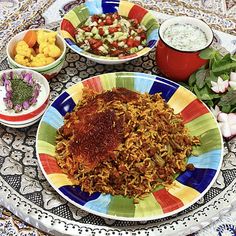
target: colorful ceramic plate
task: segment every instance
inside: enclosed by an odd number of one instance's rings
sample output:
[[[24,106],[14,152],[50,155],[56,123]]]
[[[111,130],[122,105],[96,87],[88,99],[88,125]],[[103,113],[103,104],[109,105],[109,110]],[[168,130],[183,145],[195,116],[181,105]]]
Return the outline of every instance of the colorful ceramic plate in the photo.
[[[62,35],[68,47],[77,53],[99,63],[106,64],[117,64],[125,62],[144,55],[154,48],[157,42],[158,38],[158,32],[159,24],[153,14],[140,6],[133,3],[127,1],[117,0],[113,1],[103,0],[89,0],[84,3],[77,6],[66,14],[63,18],[61,22],[60,29]],[[131,19],[136,18],[140,23],[146,27],[147,39],[147,46],[142,49],[136,53],[127,56],[117,57],[101,56],[90,53],[85,51],[76,44],[75,34],[76,30],[75,29],[85,22],[89,16],[96,14],[108,13],[112,13],[117,12],[122,16]]]
[[[70,202],[86,211],[108,218],[124,220],[137,221],[156,219],[172,215],[185,209],[201,198],[215,181],[221,166],[223,155],[223,143],[219,129],[214,117],[206,106],[193,94],[182,86],[161,77],[141,73],[117,72],[93,77],[78,83],[72,86],[58,96],[45,113],[38,127],[36,148],[39,163],[45,176],[53,188],[62,196]],[[85,192],[82,192],[79,186],[73,186],[69,178],[62,171],[57,164],[55,157],[55,139],[57,130],[62,126],[64,117],[66,113],[72,111],[76,104],[81,98],[84,87],[89,87],[98,92],[114,88],[121,87],[140,92],[147,92],[151,94],[161,92],[163,97],[170,106],[174,109],[175,113],[181,113],[183,117],[185,125],[189,130],[191,135],[199,136],[201,140],[201,146],[195,147],[194,151],[199,156],[190,156],[188,162],[194,164],[196,170],[192,171],[187,170],[178,176],[171,186],[160,189],[152,193],[138,204],[133,204],[133,199],[126,198],[121,196],[104,195],[98,192],[91,195]]]

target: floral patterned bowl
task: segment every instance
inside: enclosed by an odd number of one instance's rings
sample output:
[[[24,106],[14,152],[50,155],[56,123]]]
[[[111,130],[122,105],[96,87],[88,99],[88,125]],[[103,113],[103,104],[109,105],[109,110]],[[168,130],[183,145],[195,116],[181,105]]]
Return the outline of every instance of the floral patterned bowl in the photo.
[[[29,126],[33,124],[39,120],[45,111],[49,103],[49,95],[50,91],[49,84],[45,77],[39,73],[32,70],[22,69],[11,69],[9,70],[5,70],[0,72],[0,123],[7,126],[14,128],[21,128]],[[6,75],[7,78],[11,77],[11,79],[15,76],[19,76],[26,73],[31,74],[33,79],[39,86],[39,92],[34,104],[18,112],[14,111],[14,109],[8,109],[4,101],[7,96],[7,90],[5,84],[3,81],[3,75]]]
[[[76,7],[67,13],[64,17],[61,22],[60,30],[63,37],[68,47],[77,53],[88,58],[89,59],[102,64],[118,64],[126,62],[144,55],[150,51],[154,48],[157,42],[158,36],[158,31],[159,25],[155,17],[147,10],[133,3],[127,1],[123,1],[117,0],[118,1],[96,0],[90,0]],[[129,19],[137,19],[139,23],[145,26],[147,30],[147,46],[142,49],[136,53],[127,56],[113,57],[96,55],[85,51],[79,47],[76,43],[75,36],[75,29],[83,23],[90,16],[96,14],[100,14],[113,13],[118,11],[119,15]]]
[[[23,39],[24,35],[30,30],[26,30],[19,33],[12,38],[7,45],[7,55],[9,66],[14,69],[15,68],[31,69],[40,73],[49,80],[59,73],[59,72],[62,68],[65,60],[66,50],[66,45],[62,37],[58,34],[57,35],[56,40],[56,44],[58,45],[62,52],[60,57],[58,58],[52,63],[48,65],[39,67],[29,67],[21,65],[14,60],[14,49],[17,42]],[[43,30],[51,32],[52,30],[47,29],[43,29]],[[40,28],[36,28],[38,29],[29,29],[32,30],[40,30]]]

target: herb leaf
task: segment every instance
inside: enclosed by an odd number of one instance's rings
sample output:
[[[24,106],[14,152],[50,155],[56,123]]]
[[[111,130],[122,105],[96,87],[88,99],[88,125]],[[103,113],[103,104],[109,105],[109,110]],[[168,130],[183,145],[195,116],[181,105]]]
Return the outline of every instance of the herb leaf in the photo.
[[[205,79],[207,75],[209,72],[208,70],[199,70],[196,74],[196,84],[199,89],[202,89],[204,87],[205,83]]]
[[[190,87],[191,86],[192,88],[192,85],[193,87],[196,82],[196,73],[193,73],[190,77],[188,81]]]
[[[219,102],[219,105],[223,107],[224,106],[230,105],[233,106],[235,105],[236,107],[236,90],[232,90],[228,91],[224,96],[222,96]]]
[[[214,56],[215,52],[213,48],[206,48],[206,49],[200,52],[200,54],[199,54],[202,59],[207,59],[205,60],[209,59],[212,59]]]

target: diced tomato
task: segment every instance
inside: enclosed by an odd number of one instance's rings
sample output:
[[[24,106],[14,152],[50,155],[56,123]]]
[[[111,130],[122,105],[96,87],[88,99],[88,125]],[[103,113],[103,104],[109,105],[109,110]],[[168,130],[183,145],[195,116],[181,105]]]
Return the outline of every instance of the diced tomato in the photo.
[[[83,26],[80,28],[86,32],[91,32],[91,27],[89,26]]]
[[[119,42],[115,41],[111,43],[112,46],[116,48],[118,48],[118,43]]]
[[[97,41],[97,39],[91,38],[88,39],[90,45],[95,44]]]
[[[142,32],[139,36],[142,38],[140,39],[146,39],[146,35],[144,31],[143,34]]]
[[[109,27],[108,30],[110,34],[111,34],[118,31],[118,28],[114,27]]]
[[[134,47],[138,47],[140,45],[140,41],[138,40],[134,40],[133,45]]]
[[[96,49],[103,45],[103,42],[100,40],[91,38],[89,39],[88,40],[92,49]]]
[[[113,56],[117,56],[121,54],[122,53],[124,52],[121,50],[117,49],[115,50],[111,50],[111,55]]]
[[[127,40],[127,44],[129,47],[133,47],[134,41],[134,39],[130,38]]]
[[[117,12],[113,14],[113,18],[116,19],[120,19],[120,17]]]
[[[142,33],[144,30],[141,28],[139,28],[135,31],[139,34]]]
[[[101,18],[97,15],[93,15],[91,18],[92,22],[95,22],[93,21],[99,22],[97,21]]]
[[[102,35],[100,36],[104,35],[105,32],[104,32],[103,28],[99,28],[98,31],[99,35]]]
[[[103,21],[98,24],[100,26],[104,26],[105,24]]]
[[[112,20],[111,16],[108,15],[105,19],[105,24],[108,25],[112,25],[113,24],[113,20]]]
[[[95,49],[97,49],[104,44],[103,43],[102,41],[100,42],[95,43],[97,44],[95,44],[91,46]]]

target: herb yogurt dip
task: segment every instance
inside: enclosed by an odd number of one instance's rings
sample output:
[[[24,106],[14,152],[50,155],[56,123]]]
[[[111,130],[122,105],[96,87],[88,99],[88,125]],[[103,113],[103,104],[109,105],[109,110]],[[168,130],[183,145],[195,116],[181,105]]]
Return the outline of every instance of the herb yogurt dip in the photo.
[[[195,51],[200,50],[206,47],[208,41],[206,35],[199,27],[191,25],[192,24],[185,23],[183,24],[178,23],[171,25],[164,31],[163,36],[163,40],[170,46],[176,49],[184,51]]]

